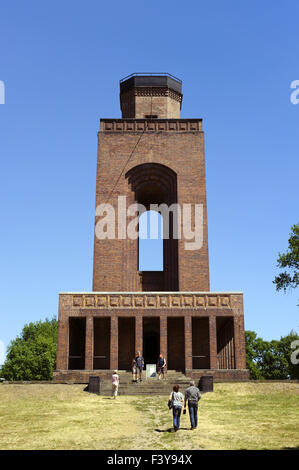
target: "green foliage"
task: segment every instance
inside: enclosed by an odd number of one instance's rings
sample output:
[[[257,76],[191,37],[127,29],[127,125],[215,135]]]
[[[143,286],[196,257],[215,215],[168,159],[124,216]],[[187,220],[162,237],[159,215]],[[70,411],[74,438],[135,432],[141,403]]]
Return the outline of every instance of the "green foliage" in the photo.
[[[1,376],[8,380],[48,380],[52,379],[52,375],[56,362],[57,334],[57,329],[58,323],[55,317],[51,320],[39,321],[34,323],[30,323],[24,326],[21,335],[11,342],[8,347],[6,360],[0,372]]]
[[[269,342],[259,338],[255,332],[251,331],[245,331],[247,369],[250,371],[250,378],[256,380],[270,379],[274,380],[299,379],[299,365],[292,364],[291,360],[291,356],[294,350],[291,347],[292,341],[299,340],[299,336],[293,330],[287,336],[279,338],[281,340],[273,340]]]
[[[279,253],[279,258],[278,256],[277,262],[278,267],[283,268],[288,268],[290,272],[285,271],[281,272],[278,276],[276,276],[273,282],[276,286],[276,290],[280,290],[283,289],[285,293],[288,288],[296,288],[299,284],[299,224],[296,224],[291,227],[292,232],[288,241],[289,244],[287,252],[283,254]]]
[[[289,335],[281,338],[278,345],[278,352],[279,356],[284,358],[287,363],[285,367],[285,370],[287,374],[291,379],[295,379],[299,380],[299,364],[292,364],[289,358],[295,350],[298,350],[298,345],[295,349],[291,348],[291,345],[294,341],[299,340],[299,336],[295,331],[291,331]]]
[[[257,338],[257,334],[253,331],[245,331],[246,356],[246,366],[250,373],[250,378],[254,380],[259,380],[263,379],[263,377],[260,368],[260,358],[261,354],[260,353],[263,349],[262,345],[263,341],[261,338]]]

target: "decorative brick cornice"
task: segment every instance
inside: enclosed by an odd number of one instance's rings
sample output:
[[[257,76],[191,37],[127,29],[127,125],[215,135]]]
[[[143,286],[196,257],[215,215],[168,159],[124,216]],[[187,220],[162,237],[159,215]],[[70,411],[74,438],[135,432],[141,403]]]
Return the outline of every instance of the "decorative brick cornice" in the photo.
[[[136,89],[135,87],[133,92],[135,96],[168,96],[173,99],[181,103],[182,101],[182,94],[179,93],[167,87],[137,87]]]
[[[66,303],[73,308],[110,309],[165,309],[163,308],[184,309],[232,308],[243,305],[243,293],[194,293],[190,292],[162,293],[139,292],[133,293],[106,293],[90,292],[92,293],[61,293],[61,300],[66,300]]]
[[[145,119],[100,119],[100,132],[129,132],[174,132],[187,133],[202,132],[202,119],[151,119],[153,120]]]

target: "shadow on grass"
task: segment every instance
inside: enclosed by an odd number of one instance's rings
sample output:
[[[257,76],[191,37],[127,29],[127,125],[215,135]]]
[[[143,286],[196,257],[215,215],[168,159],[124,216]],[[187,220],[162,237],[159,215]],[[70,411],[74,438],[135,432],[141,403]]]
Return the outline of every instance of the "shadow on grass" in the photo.
[[[174,428],[170,428],[166,429],[155,429],[156,432],[163,433],[167,432],[168,433],[174,433]],[[179,432],[181,430],[190,430],[190,428],[184,428],[180,427],[178,431]]]
[[[160,429],[155,429],[156,432],[162,433],[166,432],[170,433],[175,431],[174,430],[173,428],[169,428],[164,430]]]
[[[110,400],[113,398],[111,397],[101,395],[101,393],[97,393],[91,392],[89,390],[89,386],[87,385],[83,390],[83,392],[85,392],[89,393],[93,395],[96,395],[100,396],[105,400]]]

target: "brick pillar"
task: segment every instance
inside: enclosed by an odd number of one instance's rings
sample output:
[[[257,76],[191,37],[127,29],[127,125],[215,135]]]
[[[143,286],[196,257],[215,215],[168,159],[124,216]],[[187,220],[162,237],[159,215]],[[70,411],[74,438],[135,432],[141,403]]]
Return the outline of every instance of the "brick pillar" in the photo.
[[[164,316],[160,316],[160,353],[162,353],[167,363],[167,317],[163,315]]]
[[[186,315],[184,321],[184,325],[185,333],[184,331],[185,337],[185,370],[191,370],[192,368],[192,320],[191,315]]]
[[[85,370],[93,370],[93,352],[94,334],[93,321],[93,317],[91,316],[87,316],[86,319],[86,331],[85,352]]]
[[[243,316],[233,316],[234,330],[234,343],[235,365],[235,369],[246,369],[246,357],[245,348],[244,325],[244,321]]]
[[[56,370],[67,370],[68,368],[69,345],[69,318],[67,317],[62,320],[59,320],[58,325],[58,339],[56,359]]]
[[[135,317],[135,353],[138,351],[140,351],[143,356],[143,317],[138,315],[138,316]]]
[[[218,367],[217,354],[217,338],[216,321],[216,317],[214,316],[209,316],[209,338],[210,358],[210,369],[217,369]]]
[[[112,315],[111,317],[110,348],[110,369],[118,369],[118,318],[116,315]]]

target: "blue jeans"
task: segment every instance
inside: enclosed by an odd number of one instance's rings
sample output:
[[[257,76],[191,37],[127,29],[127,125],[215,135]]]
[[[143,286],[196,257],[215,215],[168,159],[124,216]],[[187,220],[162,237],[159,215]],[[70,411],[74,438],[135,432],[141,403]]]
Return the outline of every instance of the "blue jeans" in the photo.
[[[191,425],[192,428],[196,428],[198,423],[198,403],[188,401],[188,406],[190,419]]]
[[[180,426],[180,419],[182,408],[183,407],[173,407],[173,424],[174,428],[179,428]]]

